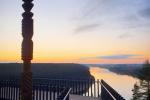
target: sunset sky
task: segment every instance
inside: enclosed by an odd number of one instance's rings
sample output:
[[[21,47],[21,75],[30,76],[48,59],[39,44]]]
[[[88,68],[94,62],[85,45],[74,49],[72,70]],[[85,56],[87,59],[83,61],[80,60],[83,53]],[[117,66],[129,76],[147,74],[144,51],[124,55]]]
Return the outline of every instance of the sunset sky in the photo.
[[[55,62],[68,63],[143,63],[146,59],[150,59],[150,0],[34,0],[34,7],[32,11],[34,14],[34,34],[33,38],[34,44],[34,58],[32,62],[57,63]],[[22,18],[21,14],[23,13],[22,4],[22,0],[1,0],[0,5],[0,62],[21,62],[21,44],[22,40],[21,31],[21,22]]]

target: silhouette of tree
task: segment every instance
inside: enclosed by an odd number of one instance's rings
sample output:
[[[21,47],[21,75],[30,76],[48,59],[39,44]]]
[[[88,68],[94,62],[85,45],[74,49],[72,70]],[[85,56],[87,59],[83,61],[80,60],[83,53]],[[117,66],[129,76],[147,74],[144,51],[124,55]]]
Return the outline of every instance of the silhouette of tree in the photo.
[[[148,60],[147,59],[145,63],[140,71],[141,75],[140,78],[143,80],[149,80],[150,82],[150,65]]]
[[[134,85],[133,93],[133,97],[132,100],[150,100],[150,65],[148,60],[147,60],[139,72],[140,74],[139,75],[140,83],[138,86],[137,83]]]
[[[139,93],[140,95],[139,87],[137,83],[135,84],[134,85],[134,89],[132,90],[133,92],[133,98],[130,100],[139,100],[140,96]]]

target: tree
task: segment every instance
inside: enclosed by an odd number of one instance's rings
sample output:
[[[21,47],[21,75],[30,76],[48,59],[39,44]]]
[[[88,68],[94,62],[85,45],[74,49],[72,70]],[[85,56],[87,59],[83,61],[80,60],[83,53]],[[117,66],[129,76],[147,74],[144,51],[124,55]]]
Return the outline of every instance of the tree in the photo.
[[[147,59],[145,63],[139,72],[140,83],[138,86],[137,83],[134,85],[133,93],[133,97],[132,100],[150,100],[150,65],[148,60]]]
[[[134,85],[134,89],[132,90],[133,92],[133,98],[130,100],[139,100],[140,96],[139,93],[140,93],[138,84],[136,82]]]
[[[150,64],[148,60],[147,59],[145,63],[140,71],[142,80],[145,80],[150,81]]]

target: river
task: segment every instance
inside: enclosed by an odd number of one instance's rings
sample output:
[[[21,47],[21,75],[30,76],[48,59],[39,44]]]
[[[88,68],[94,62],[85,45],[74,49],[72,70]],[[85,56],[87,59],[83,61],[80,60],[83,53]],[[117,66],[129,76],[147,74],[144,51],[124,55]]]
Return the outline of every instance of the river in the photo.
[[[127,100],[130,100],[132,97],[132,93],[133,95],[132,90],[133,88],[135,83],[138,82],[139,82],[139,80],[133,77],[127,75],[123,75],[117,74],[113,72],[111,72],[108,70],[103,68],[92,66],[89,67],[89,68],[91,75],[92,75],[96,78],[94,79],[103,79],[105,81],[112,87]]]

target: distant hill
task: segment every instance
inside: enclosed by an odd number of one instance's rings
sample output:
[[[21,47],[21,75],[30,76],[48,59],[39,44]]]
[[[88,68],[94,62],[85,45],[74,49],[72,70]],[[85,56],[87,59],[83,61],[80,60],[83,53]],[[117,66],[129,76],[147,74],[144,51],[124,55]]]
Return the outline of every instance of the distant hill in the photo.
[[[89,71],[89,68],[84,66],[84,65],[69,63],[57,63],[59,64],[53,63],[34,63],[33,65],[32,63],[33,78],[45,78],[54,79],[58,78],[57,79],[61,78],[66,79],[87,79],[92,78],[93,80],[93,75],[92,77]],[[11,63],[5,64],[7,63],[1,63],[0,66],[0,79],[10,79],[15,78],[20,79],[21,74],[22,70],[22,64],[18,63]]]

